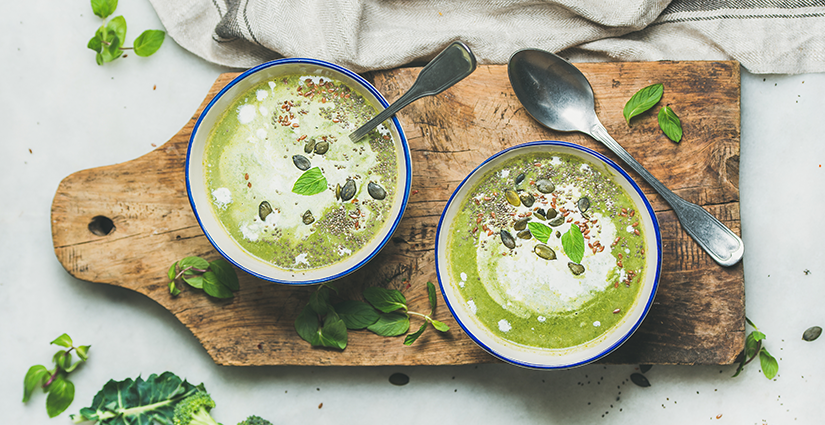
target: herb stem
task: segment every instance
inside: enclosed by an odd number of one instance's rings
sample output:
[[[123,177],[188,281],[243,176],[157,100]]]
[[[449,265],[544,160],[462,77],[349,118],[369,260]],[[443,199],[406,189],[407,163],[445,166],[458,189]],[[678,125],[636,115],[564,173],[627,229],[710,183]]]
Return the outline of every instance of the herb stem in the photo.
[[[407,311],[408,314],[418,316],[425,319],[425,320],[430,321],[431,319],[430,317],[421,313],[419,313],[411,311]]]

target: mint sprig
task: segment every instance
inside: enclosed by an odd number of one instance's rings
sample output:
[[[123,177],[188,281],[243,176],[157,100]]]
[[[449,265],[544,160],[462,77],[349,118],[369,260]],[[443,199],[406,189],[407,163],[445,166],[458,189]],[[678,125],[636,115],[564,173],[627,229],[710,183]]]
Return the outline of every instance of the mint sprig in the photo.
[[[733,377],[737,376],[741,373],[745,366],[758,357],[759,357],[763,373],[767,379],[773,379],[778,372],[778,362],[767,350],[763,345],[763,342],[766,338],[765,334],[759,331],[754,323],[750,319],[746,318],[746,322],[755,329],[746,337],[744,353],[744,358],[740,363]]]
[[[96,52],[96,61],[98,65],[110,62],[122,56],[126,50],[133,50],[139,56],[145,57],[154,54],[161,46],[165,38],[165,32],[160,30],[146,30],[135,39],[133,47],[124,47],[126,37],[127,25],[124,16],[114,17],[107,22],[106,18],[113,14],[118,4],[118,0],[91,0],[91,6],[94,14],[104,20],[103,24],[96,30],[95,35],[87,42],[87,47]]]
[[[669,105],[660,109],[658,116],[658,121],[660,128],[671,141],[678,143],[681,141],[683,133],[680,120]]]
[[[530,232],[535,238],[541,242],[546,244],[549,238],[553,234],[553,230],[548,226],[542,223],[534,221],[529,221],[527,225]]]
[[[628,124],[632,118],[652,108],[657,103],[660,101],[663,95],[663,84],[657,83],[646,87],[640,90],[631,97],[623,108],[623,114]]]
[[[196,256],[190,256],[182,259],[172,264],[168,271],[169,282],[168,286],[172,296],[177,296],[181,291],[177,288],[176,283],[182,281],[194,288],[201,289],[210,296],[223,299],[232,298],[235,292],[239,290],[239,281],[234,268],[229,262],[221,258],[211,262]]]
[[[295,328],[300,337],[312,345],[334,348],[344,350],[348,341],[347,330],[359,330],[366,329],[382,336],[390,337],[403,335],[409,331],[411,316],[421,317],[424,321],[417,331],[405,336],[404,345],[410,345],[418,339],[430,324],[438,331],[445,332],[449,330],[449,325],[432,318],[436,308],[437,296],[434,286],[431,282],[427,282],[430,311],[428,315],[409,310],[406,298],[400,291],[377,287],[369,287],[364,290],[363,295],[367,302],[352,300],[342,300],[333,304],[331,300],[335,288],[330,285],[322,285],[310,296],[310,300],[295,320]]]
[[[53,418],[66,410],[73,400],[75,391],[74,384],[68,380],[68,375],[72,372],[83,362],[88,360],[89,345],[74,347],[72,339],[65,332],[49,344],[57,345],[68,349],[60,350],[53,356],[54,368],[50,370],[42,365],[36,365],[31,367],[26,374],[24,380],[24,389],[23,402],[27,403],[36,387],[41,387],[48,395],[46,401],[47,414]],[[76,353],[79,359],[76,363],[73,361],[72,350]]]
[[[583,236],[578,226],[572,225],[566,233],[562,235],[561,240],[564,251],[573,263],[581,263],[583,257],[585,244]]]

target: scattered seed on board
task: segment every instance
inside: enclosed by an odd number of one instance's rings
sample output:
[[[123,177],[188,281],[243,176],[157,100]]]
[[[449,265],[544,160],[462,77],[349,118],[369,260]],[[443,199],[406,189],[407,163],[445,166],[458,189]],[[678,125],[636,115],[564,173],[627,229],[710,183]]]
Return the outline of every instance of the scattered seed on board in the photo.
[[[647,378],[643,375],[640,373],[633,373],[630,377],[631,381],[638,386],[643,387],[650,387],[651,385]]]
[[[803,334],[803,340],[808,341],[813,341],[817,339],[821,334],[822,332],[822,328],[818,326],[813,326],[806,330]]]

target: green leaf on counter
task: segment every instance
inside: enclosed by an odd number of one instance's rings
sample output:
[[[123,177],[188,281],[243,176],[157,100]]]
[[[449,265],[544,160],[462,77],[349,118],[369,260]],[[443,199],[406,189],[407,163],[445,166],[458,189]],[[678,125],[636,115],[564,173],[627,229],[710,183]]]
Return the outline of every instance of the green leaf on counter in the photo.
[[[47,413],[50,418],[54,418],[67,409],[74,399],[75,388],[73,383],[63,378],[62,374],[58,374],[58,375],[49,386],[49,390],[46,402]]]
[[[632,118],[652,108],[654,105],[660,101],[663,95],[663,84],[658,83],[646,87],[640,90],[631,97],[625,105],[623,109],[623,114],[628,124]]]
[[[51,344],[67,348],[67,350],[59,350],[51,357],[55,365],[54,370],[48,370],[44,365],[37,365],[30,367],[25,376],[23,402],[25,403],[29,401],[34,390],[41,387],[48,394],[46,400],[46,408],[49,416],[54,417],[63,412],[72,402],[75,391],[74,384],[68,380],[68,375],[72,372],[82,363],[88,360],[89,345],[74,348],[72,340],[69,335],[64,333],[51,342]],[[79,362],[73,363],[71,351],[78,351]]]
[[[94,14],[101,18],[106,18],[112,14],[116,10],[118,2],[117,0],[91,0],[91,6]]]
[[[769,354],[767,350],[763,348],[759,353],[760,361],[763,373],[767,379],[773,379],[778,372],[778,368],[779,368],[777,360],[773,356]]]
[[[432,284],[433,283],[428,281],[427,284],[428,294],[428,298],[430,306],[431,312],[430,310],[430,314],[433,314],[437,304],[437,294],[435,288],[436,287]]]
[[[658,115],[658,122],[661,129],[669,139],[676,143],[680,142],[683,134],[681,123],[678,117],[669,106],[661,108]]]
[[[343,321],[348,329],[355,330],[364,329],[373,324],[379,319],[379,315],[377,311],[368,304],[360,301],[350,300],[345,300],[334,305],[334,309]]]
[[[297,180],[292,188],[292,192],[297,194],[309,196],[320,193],[327,189],[327,181],[319,167],[313,167],[303,173]]]
[[[146,30],[135,39],[134,46],[135,53],[139,56],[143,57],[147,57],[155,53],[161,46],[165,38],[165,32],[158,30]]]
[[[240,289],[239,284],[239,280],[233,266],[226,259],[221,258],[213,261],[208,264],[208,268],[213,272],[214,272],[218,280],[231,291],[237,291]]]
[[[29,400],[34,389],[43,385],[50,376],[50,374],[46,367],[42,365],[35,365],[29,369],[24,379],[24,392],[23,401],[24,403]]]
[[[441,332],[446,332],[450,330],[449,326],[442,322],[435,320],[431,320],[432,325],[433,323],[434,328]]]
[[[73,344],[71,339],[68,334],[64,333],[50,343],[56,345],[61,346],[67,348],[71,348]]]
[[[347,328],[343,321],[332,309],[326,316],[324,322],[323,327],[319,329],[319,340],[321,345],[332,348],[345,349],[348,341]]]
[[[415,342],[423,333],[426,329],[429,323],[429,322],[425,321],[416,332],[409,334],[405,337],[404,344],[404,345],[408,345],[408,346]]]
[[[400,309],[407,310],[407,300],[401,292],[397,290],[378,287],[369,287],[364,290],[364,298],[377,309],[385,313],[389,313]]]
[[[203,289],[206,294],[213,297],[221,299],[232,298],[234,295],[231,290],[220,281],[215,273],[211,271],[208,271],[202,274],[203,280]]]
[[[300,337],[314,346],[320,345],[318,331],[320,324],[317,313],[308,305],[306,305],[299,314],[294,323],[296,331]]]
[[[407,332],[410,326],[409,316],[407,314],[399,312],[393,312],[389,313],[381,313],[377,322],[369,326],[367,329],[381,336],[398,336]]]

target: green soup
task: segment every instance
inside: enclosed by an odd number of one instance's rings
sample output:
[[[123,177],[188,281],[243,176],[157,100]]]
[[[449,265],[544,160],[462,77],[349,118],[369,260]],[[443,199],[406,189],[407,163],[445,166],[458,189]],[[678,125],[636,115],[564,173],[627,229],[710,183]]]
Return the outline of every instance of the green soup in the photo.
[[[610,178],[610,173],[573,155],[541,153],[510,159],[484,175],[470,191],[451,227],[447,245],[451,275],[475,319],[492,333],[504,339],[523,346],[556,349],[572,347],[597,339],[619,323],[635,303],[645,274],[645,242],[636,207],[626,192]],[[572,262],[561,240],[572,226],[577,226],[583,236],[584,254],[580,262]],[[538,228],[550,231],[546,243],[540,242],[530,231],[530,222],[544,224]],[[554,252],[555,258],[548,254],[547,247]],[[536,246],[540,244],[546,246],[537,252]]]
[[[212,209],[230,236],[245,250],[264,261],[286,270],[305,270],[321,268],[343,261],[370,242],[387,221],[395,199],[398,168],[395,143],[391,132],[383,125],[362,140],[354,143],[349,140],[348,134],[375,115],[376,109],[353,89],[342,82],[326,77],[294,75],[263,82],[241,95],[216,123],[207,141],[204,159],[206,185],[211,197]],[[327,183],[320,193],[309,195],[293,191],[296,182],[306,171],[319,171]]]

